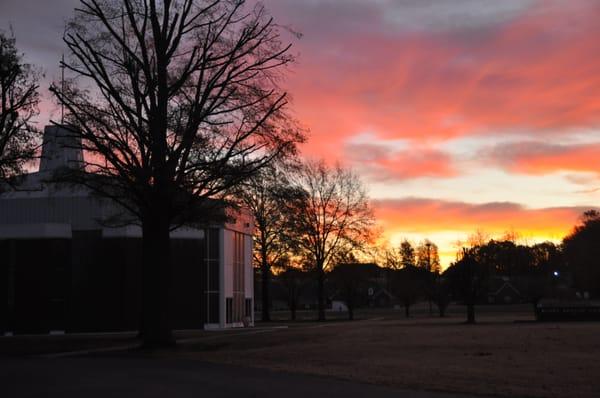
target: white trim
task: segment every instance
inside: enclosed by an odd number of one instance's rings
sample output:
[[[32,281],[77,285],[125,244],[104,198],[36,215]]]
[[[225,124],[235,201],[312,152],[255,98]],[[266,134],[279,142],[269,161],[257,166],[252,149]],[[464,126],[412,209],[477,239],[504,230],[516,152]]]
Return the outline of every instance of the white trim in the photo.
[[[129,226],[111,228],[107,227],[102,229],[102,234],[103,238],[142,238],[142,230],[140,226],[134,225],[127,225]],[[200,240],[205,238],[205,230],[182,227],[170,232],[170,238],[175,239],[196,239]]]
[[[225,228],[219,228],[219,274],[220,276],[219,281],[220,285],[219,300],[219,323],[221,328],[225,328],[226,322],[226,298],[225,285],[226,287],[225,278],[225,249],[224,245],[225,241]]]
[[[102,228],[102,238],[142,238],[142,231],[140,227],[133,225],[128,226],[111,228]]]
[[[71,239],[72,235],[71,224],[49,223],[41,223],[39,224],[14,224],[0,225],[0,239],[29,239],[54,238]]]

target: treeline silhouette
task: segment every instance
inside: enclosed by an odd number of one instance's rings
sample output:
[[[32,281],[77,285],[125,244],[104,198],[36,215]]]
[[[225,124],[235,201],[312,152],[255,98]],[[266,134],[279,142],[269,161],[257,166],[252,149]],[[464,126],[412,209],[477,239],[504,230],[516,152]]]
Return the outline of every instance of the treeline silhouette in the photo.
[[[454,302],[466,305],[467,323],[475,323],[475,304],[490,304],[531,303],[534,310],[541,300],[574,302],[591,300],[600,296],[600,212],[591,209],[583,214],[580,221],[560,243],[546,242],[531,244],[522,243],[512,234],[499,239],[487,239],[481,235],[457,252],[457,258],[445,271],[441,271],[437,246],[428,239],[416,246],[405,240],[396,248],[385,250],[378,264],[373,262],[361,263],[352,252],[339,258],[325,273],[325,294],[331,309],[347,311],[349,319],[353,319],[356,309],[362,307],[402,307],[407,317],[411,316],[411,306],[420,301],[430,302],[430,316],[434,311],[443,318],[449,303]],[[291,319],[296,319],[297,309],[316,309],[316,289],[314,269],[309,266],[288,264],[274,268],[272,300],[268,305],[276,309],[289,309]]]

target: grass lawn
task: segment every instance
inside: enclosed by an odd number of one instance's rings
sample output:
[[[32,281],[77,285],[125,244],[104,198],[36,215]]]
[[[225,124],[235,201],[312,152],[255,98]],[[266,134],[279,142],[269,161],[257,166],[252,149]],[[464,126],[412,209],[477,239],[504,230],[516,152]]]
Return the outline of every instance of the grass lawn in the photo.
[[[300,322],[286,322],[287,313],[274,313],[275,322],[259,324],[255,328],[220,331],[180,331],[175,334],[180,344],[173,350],[149,353],[132,350],[97,355],[168,357],[183,357],[197,360],[327,376],[414,389],[525,397],[600,397],[600,322],[562,323],[535,323],[530,306],[482,307],[477,310],[478,325],[464,325],[464,307],[452,306],[446,318],[430,317],[427,305],[420,305],[413,310],[414,317],[405,319],[403,309],[357,311],[357,321],[346,321],[343,313],[328,313],[330,321],[321,323],[313,321],[316,314],[310,311],[299,312]],[[139,342],[133,333],[116,334],[0,337],[0,356],[45,354],[58,352],[135,346]]]
[[[420,389],[487,394],[505,396],[556,397],[600,397],[600,323],[534,323],[530,311],[523,310],[512,313],[495,312],[492,308],[479,314],[477,325],[462,325],[464,317],[453,310],[446,319],[417,316],[408,320],[401,317],[402,311],[372,314],[374,318],[369,319],[368,314],[360,314],[364,320],[351,322],[338,321],[325,323],[307,322],[290,323],[288,328],[258,328],[237,333],[214,334],[180,346],[174,355],[201,360],[329,376],[380,384]]]

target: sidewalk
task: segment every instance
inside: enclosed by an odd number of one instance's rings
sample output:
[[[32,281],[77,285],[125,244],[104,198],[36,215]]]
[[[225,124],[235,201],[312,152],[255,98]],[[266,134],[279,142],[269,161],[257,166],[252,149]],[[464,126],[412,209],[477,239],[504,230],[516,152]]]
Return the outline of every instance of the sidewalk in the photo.
[[[305,398],[311,396],[334,398],[357,398],[361,397],[378,398],[467,398],[471,396],[431,392],[406,390],[340,380],[336,379],[228,365],[212,364],[192,360],[144,358],[76,358],[44,359],[26,359],[0,360],[0,384],[7,397],[16,398],[37,396],[66,398],[125,397],[175,397],[179,398],[204,396],[217,397]]]

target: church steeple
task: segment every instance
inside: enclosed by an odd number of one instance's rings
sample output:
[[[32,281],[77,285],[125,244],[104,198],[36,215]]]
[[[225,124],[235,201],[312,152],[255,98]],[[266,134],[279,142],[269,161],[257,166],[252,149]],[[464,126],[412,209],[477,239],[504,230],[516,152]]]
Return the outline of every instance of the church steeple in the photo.
[[[75,131],[67,126],[59,125],[50,125],[45,127],[44,132],[42,148],[42,153],[40,165],[40,172],[53,171],[65,167],[73,169],[79,169],[83,168],[83,155],[81,145],[81,139]]]

